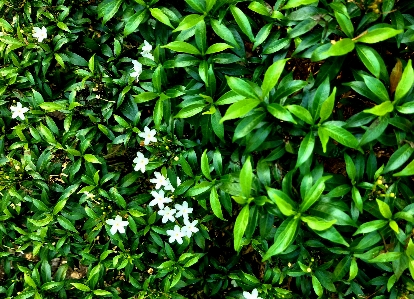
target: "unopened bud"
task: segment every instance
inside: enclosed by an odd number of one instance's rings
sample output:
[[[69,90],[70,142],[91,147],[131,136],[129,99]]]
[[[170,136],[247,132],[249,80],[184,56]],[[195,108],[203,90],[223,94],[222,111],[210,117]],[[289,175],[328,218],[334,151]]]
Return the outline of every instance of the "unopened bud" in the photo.
[[[312,271],[311,268],[307,268],[307,272],[311,272]]]
[[[179,159],[176,155],[174,158],[175,161],[178,161]]]

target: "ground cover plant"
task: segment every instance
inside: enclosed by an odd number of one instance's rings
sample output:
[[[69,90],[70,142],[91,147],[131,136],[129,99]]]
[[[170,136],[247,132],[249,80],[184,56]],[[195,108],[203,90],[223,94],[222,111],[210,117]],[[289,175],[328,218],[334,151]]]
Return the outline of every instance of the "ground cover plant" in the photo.
[[[399,0],[279,0],[275,1],[187,0],[183,1],[147,0],[38,0],[28,1],[0,0],[0,298],[226,298],[230,299],[311,298],[414,298],[414,166],[413,155],[414,73],[412,63],[414,48],[414,2]]]

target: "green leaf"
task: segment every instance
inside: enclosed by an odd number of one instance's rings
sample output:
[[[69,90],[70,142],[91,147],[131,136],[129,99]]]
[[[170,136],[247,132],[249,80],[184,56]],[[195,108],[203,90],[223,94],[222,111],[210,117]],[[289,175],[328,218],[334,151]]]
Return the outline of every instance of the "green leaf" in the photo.
[[[233,35],[233,34],[225,25],[218,21],[214,19],[211,19],[210,21],[213,31],[227,43],[229,43],[234,46],[234,47],[239,48],[239,46]]]
[[[305,108],[301,106],[297,105],[288,105],[284,107],[287,108],[290,112],[303,121],[311,125],[314,123],[313,119],[309,111]]]
[[[266,189],[269,197],[278,207],[282,214],[289,217],[296,214],[296,212],[293,207],[291,203],[293,202],[289,197],[288,195],[283,192],[283,191],[267,187]]]
[[[407,64],[402,75],[401,79],[398,84],[395,92],[394,101],[397,104],[403,97],[407,95],[407,94],[414,84],[414,72],[412,67],[412,63],[411,59],[410,59]]]
[[[198,48],[201,52],[201,53],[205,53],[205,52],[207,48],[207,40],[206,25],[204,21],[205,20],[200,20],[195,27],[195,41]]]
[[[337,220],[336,219],[328,221],[324,219],[318,217],[306,216],[302,216],[301,219],[303,221],[308,224],[308,225],[312,230],[321,231],[328,229],[334,224],[335,224]]]
[[[242,238],[246,229],[248,224],[249,214],[249,206],[245,205],[242,209],[237,217],[236,222],[235,220],[234,230],[233,235],[234,233],[234,247],[235,251],[239,252],[242,246]]]
[[[175,28],[172,26],[168,17],[161,9],[157,8],[149,8],[150,12],[153,17],[162,23],[168,26],[173,29]]]
[[[347,255],[339,262],[335,268],[333,273],[336,281],[339,280],[341,280],[345,275],[347,273],[351,263],[351,256]]]
[[[363,211],[363,201],[359,191],[354,185],[352,188],[352,198],[358,210],[362,213]]]
[[[320,122],[327,120],[332,113],[334,107],[335,101],[336,92],[336,88],[335,86],[330,96],[322,103],[320,113]]]
[[[180,110],[174,117],[175,118],[186,118],[191,117],[195,115],[200,113],[206,106],[206,104],[192,104],[194,105],[190,105]]]
[[[79,233],[78,232],[73,224],[66,218],[60,215],[56,217],[60,225],[67,230],[77,233]]]
[[[396,107],[397,111],[403,114],[414,114],[414,102],[407,102],[399,106]]]
[[[227,76],[226,75],[227,83],[232,90],[238,94],[239,94],[247,98],[256,99],[256,100],[260,100],[260,99],[259,95],[257,95],[249,83],[239,78]]]
[[[237,126],[235,130],[233,140],[239,139],[242,138],[248,134],[254,129],[255,129],[257,125],[261,123],[264,118],[266,117],[266,113],[255,113],[244,118]]]
[[[274,244],[270,247],[263,257],[261,261],[266,261],[271,257],[279,254],[286,250],[288,246],[292,243],[296,235],[297,229],[300,223],[300,217],[296,216],[293,216],[286,219],[280,226],[278,230],[280,229],[282,230],[278,235],[276,239]]]
[[[48,112],[53,112],[59,110],[63,110],[65,107],[63,105],[53,102],[44,102],[39,104],[40,107]]]
[[[297,124],[297,123],[294,119],[289,111],[284,107],[277,103],[275,103],[267,105],[267,109],[269,113],[270,113],[275,117],[280,120],[292,122],[292,123]]]
[[[251,42],[254,42],[254,38],[250,24],[248,19],[246,16],[240,9],[233,5],[230,5],[230,10],[236,22],[243,33],[248,37]]]
[[[263,4],[259,2],[255,1],[254,1],[250,3],[248,7],[249,9],[259,14],[269,17],[270,15],[270,13],[267,7]]]
[[[347,37],[352,38],[354,34],[354,28],[352,22],[348,16],[339,12],[335,11],[335,17],[342,30],[347,36]]]
[[[216,188],[217,187],[213,186],[210,193],[210,204],[213,211],[214,215],[216,215],[219,219],[224,220],[222,212],[221,205]]]
[[[275,87],[284,69],[286,62],[290,59],[283,59],[275,62],[268,68],[264,76],[263,82],[261,87],[263,92],[263,96],[266,97],[271,90]]]
[[[210,174],[209,163],[207,155],[207,148],[203,153],[201,157],[201,169],[204,176],[211,181],[212,179]]]
[[[126,20],[125,29],[124,27],[123,35],[126,36],[136,31],[136,30],[139,26],[148,16],[148,10],[144,9],[144,10],[139,11],[134,14]]]
[[[299,208],[300,213],[302,213],[306,211],[319,199],[325,188],[325,182],[333,177],[331,175],[329,176],[320,177],[315,183],[306,193],[302,203],[301,204]]]
[[[181,52],[196,55],[201,55],[201,53],[197,48],[190,44],[186,42],[180,41],[175,41],[163,46],[160,47],[163,48],[167,48],[169,49],[177,52]]]
[[[357,230],[353,235],[355,235],[363,233],[367,233],[378,230],[388,224],[388,221],[386,220],[375,220],[361,224],[359,228]]]
[[[392,217],[392,213],[390,208],[388,204],[378,199],[376,199],[377,205],[378,203],[379,210],[381,214],[384,218],[391,219]]]
[[[319,128],[330,137],[337,141],[339,143],[346,146],[354,149],[358,148],[358,141],[351,133],[344,129],[340,127],[333,125],[328,125],[327,123],[323,123],[325,124]]]
[[[388,125],[388,118],[386,117],[378,117],[368,128],[362,137],[359,143],[360,147],[361,146],[370,142],[377,139],[377,138],[383,134]]]
[[[322,296],[323,294],[323,289],[321,284],[317,278],[315,277],[317,276],[312,275],[312,285],[315,292],[318,297]]]
[[[134,96],[136,104],[137,103],[142,103],[153,100],[159,96],[159,94],[154,92],[144,92],[142,93]]]
[[[93,290],[94,295],[101,296],[111,296],[111,297],[113,296],[111,292],[105,290],[99,289],[95,289],[97,290]]]
[[[240,183],[242,194],[244,197],[249,198],[250,196],[252,185],[252,180],[253,176],[252,167],[250,160],[250,156],[249,156],[244,163],[242,168],[240,172]]]
[[[358,266],[355,258],[352,258],[350,266],[349,278],[348,281],[351,281],[352,280],[357,276],[358,272]]]
[[[350,52],[355,48],[355,44],[353,40],[349,38],[345,38],[338,41],[331,45],[331,47],[323,54],[328,56],[326,57],[337,56],[341,56],[346,54]]]
[[[273,25],[272,23],[268,23],[260,29],[260,30],[257,34],[255,40],[252,50],[253,51],[260,45],[265,41],[271,32]]]
[[[299,148],[298,156],[297,161],[295,167],[296,168],[300,166],[308,160],[312,154],[314,149],[315,143],[315,138],[313,133],[311,130],[305,137],[302,141]]]
[[[302,5],[306,5],[311,4],[318,1],[319,0],[289,0],[286,4],[286,5],[282,7],[282,9],[286,9],[295,8]]]
[[[123,1],[121,0],[105,0],[98,5],[98,16],[99,18],[103,18],[102,23],[104,24],[110,20],[116,13],[119,9]]]
[[[361,44],[357,44],[356,47],[356,51],[358,56],[363,63],[366,67],[374,76],[378,78],[380,76],[380,72],[381,68],[380,62],[377,58],[376,51],[372,48],[368,46]]]
[[[344,157],[346,165],[346,169],[348,176],[352,182],[354,184],[355,184],[356,174],[356,170],[355,165],[352,159],[345,153],[344,152]]]
[[[38,130],[40,133],[48,143],[50,143],[54,145],[57,143],[55,138],[50,130],[45,126],[41,123],[40,122],[38,129]]]
[[[379,80],[370,76],[364,75],[362,75],[364,81],[370,91],[377,95],[382,102],[389,102],[390,100],[387,89],[385,87],[383,83]]]
[[[378,28],[371,30],[366,31],[358,37],[355,41],[357,42],[368,43],[368,44],[377,43],[385,40],[395,36],[403,32],[403,30],[398,30],[391,28],[386,27],[384,28]]]
[[[55,215],[59,213],[64,207],[66,204],[67,200],[62,200],[58,202],[55,206],[53,210],[53,214]]]
[[[387,253],[382,253],[375,257],[366,261],[369,263],[377,263],[392,262],[398,259],[399,259],[402,254],[402,252],[385,252]]]
[[[101,164],[101,162],[96,158],[97,157],[91,154],[86,154],[83,156],[85,160],[91,163],[96,163]]]
[[[413,160],[401,171],[397,173],[393,174],[393,176],[409,176],[414,175],[414,160]]]
[[[220,124],[227,120],[238,118],[243,116],[260,104],[260,100],[250,99],[246,99],[237,102],[231,105],[227,110],[225,114],[221,120],[220,119]]]
[[[215,53],[220,52],[233,47],[225,43],[216,43],[208,47],[208,48],[205,54],[207,54],[206,55]]]
[[[383,116],[390,112],[392,112],[394,109],[393,103],[391,101],[387,101],[375,106],[372,108],[363,110],[364,113],[368,113],[373,114],[379,116]]]
[[[405,144],[392,154],[382,173],[386,173],[394,170],[398,168],[406,162],[411,156],[414,151],[414,150],[409,144]]]
[[[69,283],[72,285],[77,289],[82,291],[84,292],[88,292],[92,290],[87,286],[81,283]]]
[[[195,14],[191,14],[184,17],[179,24],[176,29],[173,30],[173,32],[181,31],[183,30],[187,30],[195,26],[202,20],[204,20],[204,15]]]

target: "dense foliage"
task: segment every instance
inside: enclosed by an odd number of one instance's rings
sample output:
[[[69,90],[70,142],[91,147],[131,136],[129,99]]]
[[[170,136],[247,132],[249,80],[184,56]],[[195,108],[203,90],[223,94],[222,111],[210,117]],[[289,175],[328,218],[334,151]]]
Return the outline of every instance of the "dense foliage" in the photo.
[[[414,1],[399,0],[279,0],[275,1],[199,0],[171,1],[161,0],[0,0],[0,298],[263,298],[414,298],[414,193],[414,116],[414,74],[412,63],[414,48]]]

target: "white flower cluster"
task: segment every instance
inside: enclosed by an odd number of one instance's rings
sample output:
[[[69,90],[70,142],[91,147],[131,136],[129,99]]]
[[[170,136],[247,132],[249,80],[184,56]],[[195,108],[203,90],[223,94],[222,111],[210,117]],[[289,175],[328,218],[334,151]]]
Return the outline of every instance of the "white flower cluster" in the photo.
[[[142,64],[136,60],[132,60],[133,66],[133,72],[131,72],[130,76],[136,78],[136,82],[140,81],[139,80],[139,76],[141,75],[142,71]],[[151,53],[152,49],[152,45],[150,44],[145,40],[144,41],[144,45],[142,48],[142,52],[140,53],[142,56],[152,60],[154,60],[154,56]]]
[[[262,299],[262,297],[258,297],[258,291],[257,289],[253,289],[251,295],[250,293],[245,291],[243,292],[243,296],[247,299]]]
[[[145,168],[148,163],[149,163],[149,159],[144,156],[141,152],[137,152],[137,156],[133,161],[133,163],[137,163],[136,164],[134,168],[135,172],[140,170],[143,174],[145,172]],[[143,138],[144,138],[144,145],[148,145],[151,142],[157,142],[157,138],[155,137],[156,133],[155,129],[150,130],[147,126],[144,126],[144,131],[139,133],[138,135]]]

